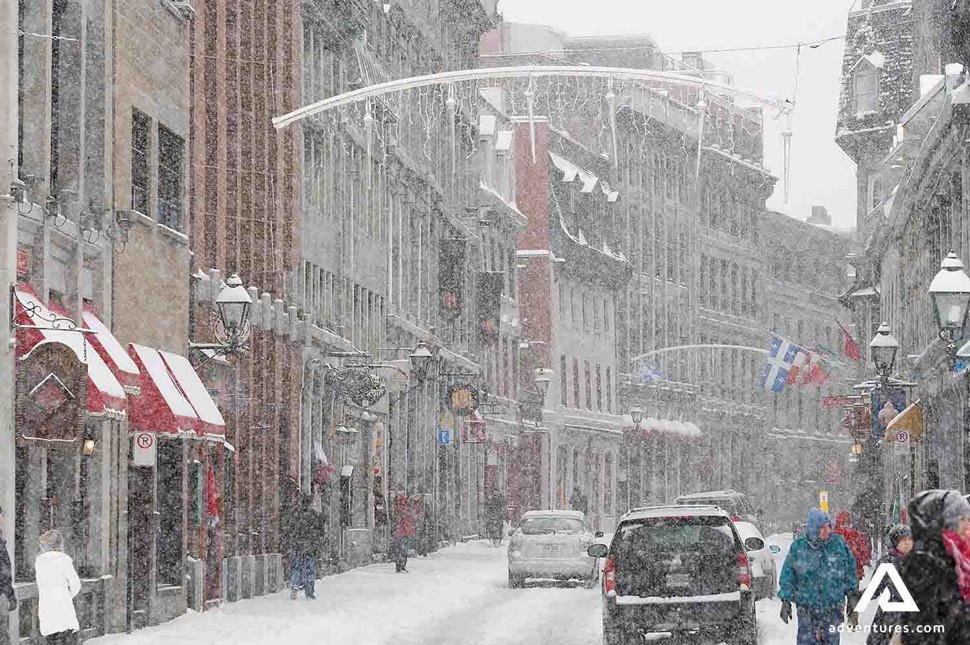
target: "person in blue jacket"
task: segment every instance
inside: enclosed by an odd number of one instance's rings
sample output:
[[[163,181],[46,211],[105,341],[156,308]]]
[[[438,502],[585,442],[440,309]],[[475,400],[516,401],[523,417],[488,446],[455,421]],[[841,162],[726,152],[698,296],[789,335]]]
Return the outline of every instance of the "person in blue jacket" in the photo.
[[[844,604],[848,598],[851,613],[859,597],[855,560],[843,539],[832,532],[832,522],[829,515],[816,508],[809,513],[805,534],[798,537],[792,544],[781,573],[779,597],[782,601],[781,618],[787,625],[792,615],[792,602],[797,608],[798,628],[796,645],[838,645],[840,638],[838,627],[842,623]],[[858,618],[853,612],[848,620],[851,627],[857,624]]]

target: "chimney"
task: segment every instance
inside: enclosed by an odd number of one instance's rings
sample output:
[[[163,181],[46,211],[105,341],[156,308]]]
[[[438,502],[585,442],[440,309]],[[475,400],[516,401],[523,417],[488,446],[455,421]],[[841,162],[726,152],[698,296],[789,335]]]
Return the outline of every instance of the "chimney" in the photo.
[[[827,210],[824,206],[816,205],[811,206],[811,214],[807,221],[808,224],[831,226],[831,218],[827,212]]]

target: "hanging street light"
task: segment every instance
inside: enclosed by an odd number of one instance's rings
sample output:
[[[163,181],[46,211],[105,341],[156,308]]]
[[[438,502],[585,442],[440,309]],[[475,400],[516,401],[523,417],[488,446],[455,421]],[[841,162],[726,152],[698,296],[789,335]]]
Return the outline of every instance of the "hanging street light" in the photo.
[[[635,406],[629,410],[632,421],[635,425],[637,431],[639,432],[643,418],[644,413],[643,409],[638,406]]]
[[[948,350],[952,356],[955,346],[955,340],[963,329],[970,303],[970,278],[964,270],[964,265],[952,250],[941,263],[941,269],[932,280],[929,291],[940,332],[940,338],[948,342]]]
[[[536,368],[534,371],[534,377],[533,381],[542,401],[544,401],[550,385],[553,372],[551,369],[545,368]]]
[[[434,358],[432,353],[425,342],[421,340],[409,356],[411,367],[411,371],[419,382],[424,382],[428,376],[431,364]]]
[[[211,350],[209,357],[203,363],[217,355],[235,356],[244,354],[247,349],[245,345],[250,333],[249,315],[252,307],[252,300],[237,273],[232,275],[222,285],[215,302],[219,316],[215,331],[217,343],[190,343],[190,348],[200,350]]]
[[[894,368],[896,358],[899,348],[899,344],[897,340],[892,334],[888,323],[883,322],[878,329],[870,344],[871,355],[881,384],[887,384]]]

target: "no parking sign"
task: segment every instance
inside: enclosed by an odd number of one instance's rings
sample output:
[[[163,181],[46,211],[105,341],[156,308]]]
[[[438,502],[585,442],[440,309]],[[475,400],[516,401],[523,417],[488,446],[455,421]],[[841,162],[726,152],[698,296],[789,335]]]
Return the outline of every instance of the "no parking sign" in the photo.
[[[899,454],[904,454],[909,451],[911,442],[911,436],[908,430],[904,429],[899,429],[894,432],[894,453]]]
[[[134,434],[133,443],[133,465],[138,466],[153,467],[156,465],[157,443],[154,433],[146,432],[139,432]]]

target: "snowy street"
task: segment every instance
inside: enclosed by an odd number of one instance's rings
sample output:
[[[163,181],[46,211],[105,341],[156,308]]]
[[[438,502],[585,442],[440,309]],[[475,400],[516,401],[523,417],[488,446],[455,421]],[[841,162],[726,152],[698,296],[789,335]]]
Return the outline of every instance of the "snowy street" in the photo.
[[[498,550],[481,541],[445,549],[428,557],[409,560],[409,574],[394,574],[393,564],[376,564],[318,581],[316,600],[290,599],[288,591],[231,604],[204,614],[191,613],[159,626],[143,629],[131,635],[112,635],[91,641],[96,644],[155,645],[175,643],[299,644],[311,642],[322,645],[347,643],[447,645],[524,644],[587,645],[601,642],[600,591],[576,585],[555,585],[532,581],[523,589],[510,589],[507,584],[506,556],[507,542]],[[760,645],[786,645],[795,643],[795,622],[785,625],[778,618],[780,603],[775,600],[758,601]],[[844,644],[860,645],[866,641],[860,633],[842,638]]]

